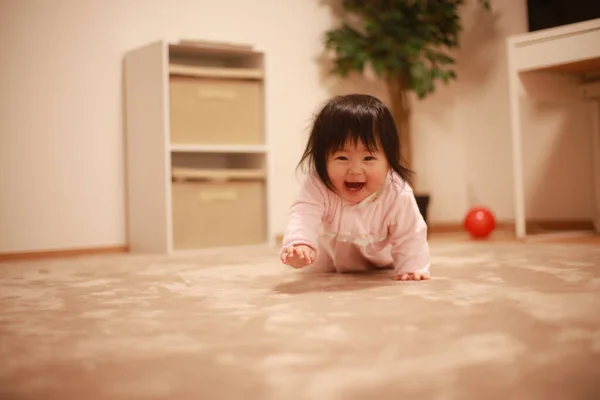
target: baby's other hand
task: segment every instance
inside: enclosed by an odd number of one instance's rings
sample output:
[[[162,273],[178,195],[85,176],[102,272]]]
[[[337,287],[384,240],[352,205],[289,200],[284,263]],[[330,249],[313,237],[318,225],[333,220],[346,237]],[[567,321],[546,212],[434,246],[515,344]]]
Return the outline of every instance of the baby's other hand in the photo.
[[[304,245],[299,245],[295,246],[291,246],[283,253],[282,258],[282,262],[287,265],[291,266],[294,268],[301,268],[312,263],[315,258],[315,251],[311,247]]]
[[[429,280],[430,278],[428,274],[410,273],[406,273],[404,274],[396,275],[394,280],[399,280],[404,281],[413,280],[417,281],[422,280]]]

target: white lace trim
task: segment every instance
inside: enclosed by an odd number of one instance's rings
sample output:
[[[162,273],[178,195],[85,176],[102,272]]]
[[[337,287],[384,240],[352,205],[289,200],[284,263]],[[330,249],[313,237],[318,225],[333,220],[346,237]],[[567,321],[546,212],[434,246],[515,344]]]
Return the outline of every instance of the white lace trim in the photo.
[[[321,235],[336,239],[341,242],[349,242],[355,244],[359,246],[365,246],[376,243],[379,243],[383,241],[387,238],[387,234],[379,235],[367,235],[357,236],[349,234],[341,233],[336,233],[328,231],[323,228],[321,230]]]

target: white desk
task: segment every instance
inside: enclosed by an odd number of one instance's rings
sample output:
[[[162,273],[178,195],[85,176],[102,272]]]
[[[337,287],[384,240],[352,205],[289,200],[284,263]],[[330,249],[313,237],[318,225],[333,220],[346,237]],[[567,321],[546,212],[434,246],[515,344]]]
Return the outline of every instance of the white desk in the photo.
[[[595,225],[596,231],[600,232],[600,44],[600,19],[594,20],[508,37],[507,45],[510,110],[513,147],[515,226],[515,232],[518,238],[524,238],[527,234],[526,229],[525,196],[522,146],[521,111],[520,103],[536,96],[545,100],[571,98],[588,99],[594,117],[593,130],[593,153],[594,167]]]

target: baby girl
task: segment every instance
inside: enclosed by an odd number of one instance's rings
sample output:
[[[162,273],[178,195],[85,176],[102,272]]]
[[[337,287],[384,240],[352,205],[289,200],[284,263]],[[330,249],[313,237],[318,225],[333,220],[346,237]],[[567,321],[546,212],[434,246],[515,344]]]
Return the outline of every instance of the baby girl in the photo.
[[[282,262],[295,268],[301,268],[311,264],[321,270],[335,272],[362,271],[377,268],[392,268],[396,280],[424,280],[430,277],[430,260],[426,225],[418,208],[409,180],[411,171],[401,164],[398,132],[390,112],[382,102],[369,95],[354,94],[335,97],[328,102],[316,117],[300,164],[307,163],[309,167],[308,175],[301,187],[300,193],[292,205],[280,255]]]

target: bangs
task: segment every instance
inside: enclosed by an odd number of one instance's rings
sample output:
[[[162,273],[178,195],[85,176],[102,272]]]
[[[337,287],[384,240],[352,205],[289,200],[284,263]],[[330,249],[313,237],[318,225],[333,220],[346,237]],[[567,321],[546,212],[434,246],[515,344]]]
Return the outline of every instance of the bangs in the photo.
[[[377,129],[376,116],[369,113],[364,113],[358,114],[353,110],[355,112],[343,112],[337,113],[323,122],[322,129],[329,134],[322,135],[324,140],[321,144],[322,150],[329,154],[341,150],[347,144],[357,145],[361,143],[371,152],[378,150],[379,137],[379,133]]]

